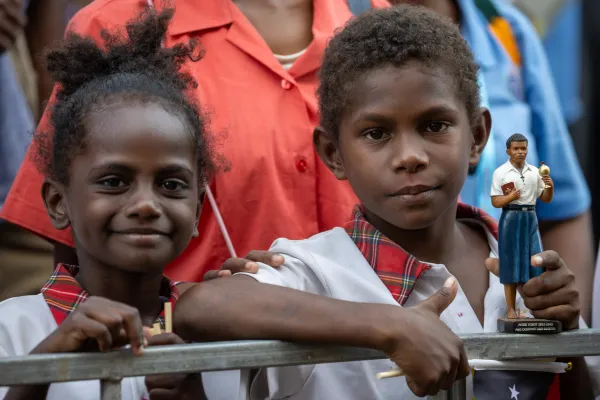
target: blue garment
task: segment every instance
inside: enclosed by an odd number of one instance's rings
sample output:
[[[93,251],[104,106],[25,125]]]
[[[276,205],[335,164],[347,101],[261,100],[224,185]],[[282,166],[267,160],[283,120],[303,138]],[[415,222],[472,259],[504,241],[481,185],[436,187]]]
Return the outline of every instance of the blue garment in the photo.
[[[531,257],[536,254],[542,252],[541,240],[538,228],[538,222],[535,211],[507,210],[503,210],[499,223],[499,235],[498,242],[499,256],[500,282],[503,284],[523,284],[532,278],[540,275],[545,269],[532,266],[530,262]]]
[[[515,66],[505,50],[489,30],[487,21],[477,8],[473,0],[458,0],[462,18],[462,33],[472,49],[486,86],[492,119],[496,157],[496,166],[505,161],[505,141],[514,133],[521,133],[529,139],[529,152],[527,163],[538,166],[542,160],[551,168],[551,175],[555,184],[555,193],[552,203],[537,203],[537,215],[540,220],[562,220],[572,218],[588,210],[591,203],[590,194],[572,144],[554,87],[546,58],[541,43],[528,19],[513,6],[503,1],[496,2],[497,10],[510,22],[525,64],[520,68]],[[461,199],[468,204],[480,206],[481,192],[488,193],[490,188],[477,185],[477,176],[469,176],[461,194]],[[496,217],[500,212],[496,211],[491,214]]]
[[[11,60],[7,53],[0,54],[0,209],[3,204],[18,170],[25,155],[35,126],[29,105],[19,83]]]
[[[574,123],[581,117],[583,108],[581,97],[581,67],[582,25],[582,2],[578,0],[568,0],[559,11],[546,32],[543,39],[543,43],[548,59],[558,94],[562,110],[569,124]]]

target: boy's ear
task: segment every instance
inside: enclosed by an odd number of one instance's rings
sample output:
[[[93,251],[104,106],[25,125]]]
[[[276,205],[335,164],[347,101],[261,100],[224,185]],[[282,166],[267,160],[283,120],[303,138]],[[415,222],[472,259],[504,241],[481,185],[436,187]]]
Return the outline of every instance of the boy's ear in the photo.
[[[323,162],[333,173],[338,180],[346,180],[347,178],[341,156],[338,148],[327,133],[321,126],[317,126],[313,133],[313,142],[316,150],[320,158]]]
[[[59,230],[65,230],[70,224],[65,197],[65,188],[63,184],[47,179],[42,183],[42,197],[44,204],[53,226]]]
[[[471,151],[469,159],[469,165],[473,167],[478,165],[480,161],[481,155],[489,138],[492,125],[492,120],[490,112],[487,108],[482,107],[480,110],[478,123],[473,130],[473,142],[471,146]]]

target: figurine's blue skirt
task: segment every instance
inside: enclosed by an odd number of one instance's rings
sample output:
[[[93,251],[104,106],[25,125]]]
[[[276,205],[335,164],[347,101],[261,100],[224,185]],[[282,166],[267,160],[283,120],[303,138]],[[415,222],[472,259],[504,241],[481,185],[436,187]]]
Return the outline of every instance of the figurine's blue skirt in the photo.
[[[541,240],[538,228],[538,221],[535,211],[509,210],[503,209],[499,223],[499,246],[500,280],[502,284],[514,284],[525,283],[530,279],[539,275],[544,272],[544,268],[537,268],[532,266],[530,262],[531,256],[540,253],[542,250]]]

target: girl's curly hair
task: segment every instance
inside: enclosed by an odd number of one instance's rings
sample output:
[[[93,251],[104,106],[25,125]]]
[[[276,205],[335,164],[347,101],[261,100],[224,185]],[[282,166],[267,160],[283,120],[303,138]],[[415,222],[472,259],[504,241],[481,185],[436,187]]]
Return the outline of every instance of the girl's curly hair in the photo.
[[[187,94],[187,90],[198,86],[192,76],[180,70],[186,60],[198,61],[204,54],[192,40],[187,44],[178,44],[171,48],[162,47],[162,43],[174,10],[167,9],[159,13],[153,10],[145,11],[137,18],[127,23],[125,33],[101,31],[103,46],[86,37],[70,32],[58,46],[46,53],[47,67],[58,84],[55,101],[50,111],[50,130],[36,133],[34,140],[36,146],[35,163],[47,177],[68,185],[69,177],[68,170],[73,157],[84,144],[86,127],[86,118],[92,113],[114,103],[149,102],[158,103],[168,111],[182,118],[195,138],[198,171],[200,180],[206,180],[214,165],[212,148],[206,130],[206,116],[201,113],[199,107]]]

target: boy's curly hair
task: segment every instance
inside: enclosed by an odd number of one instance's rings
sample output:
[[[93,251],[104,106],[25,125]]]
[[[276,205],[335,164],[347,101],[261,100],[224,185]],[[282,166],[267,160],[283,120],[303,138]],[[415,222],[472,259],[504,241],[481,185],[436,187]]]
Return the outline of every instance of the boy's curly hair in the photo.
[[[320,72],[320,84],[318,88],[319,106],[321,117],[321,124],[336,143],[338,138],[340,121],[347,108],[355,82],[371,70],[390,65],[401,67],[412,61],[416,61],[429,68],[438,68],[454,79],[458,98],[464,102],[472,127],[477,123],[480,102],[477,69],[471,50],[461,35],[457,26],[447,19],[425,8],[407,5],[400,5],[389,8],[370,10],[349,21],[346,26],[333,37],[325,51],[324,58]]]
[[[55,102],[51,109],[50,120],[51,131],[39,132],[33,137],[36,145],[35,163],[47,177],[68,185],[70,163],[77,152],[84,145],[87,115],[115,102],[149,102],[158,103],[168,111],[180,116],[195,138],[197,166],[201,181],[207,179],[214,166],[212,147],[206,133],[206,118],[200,111],[199,107],[185,92],[198,85],[191,75],[179,71],[186,60],[198,61],[203,55],[194,42],[179,44],[171,48],[163,48],[162,43],[174,9],[166,9],[159,14],[153,10],[146,11],[126,24],[126,38],[119,32],[110,33],[105,30],[100,33],[105,45],[99,45],[91,39],[71,32],[57,47],[47,53],[47,67],[59,85]]]

